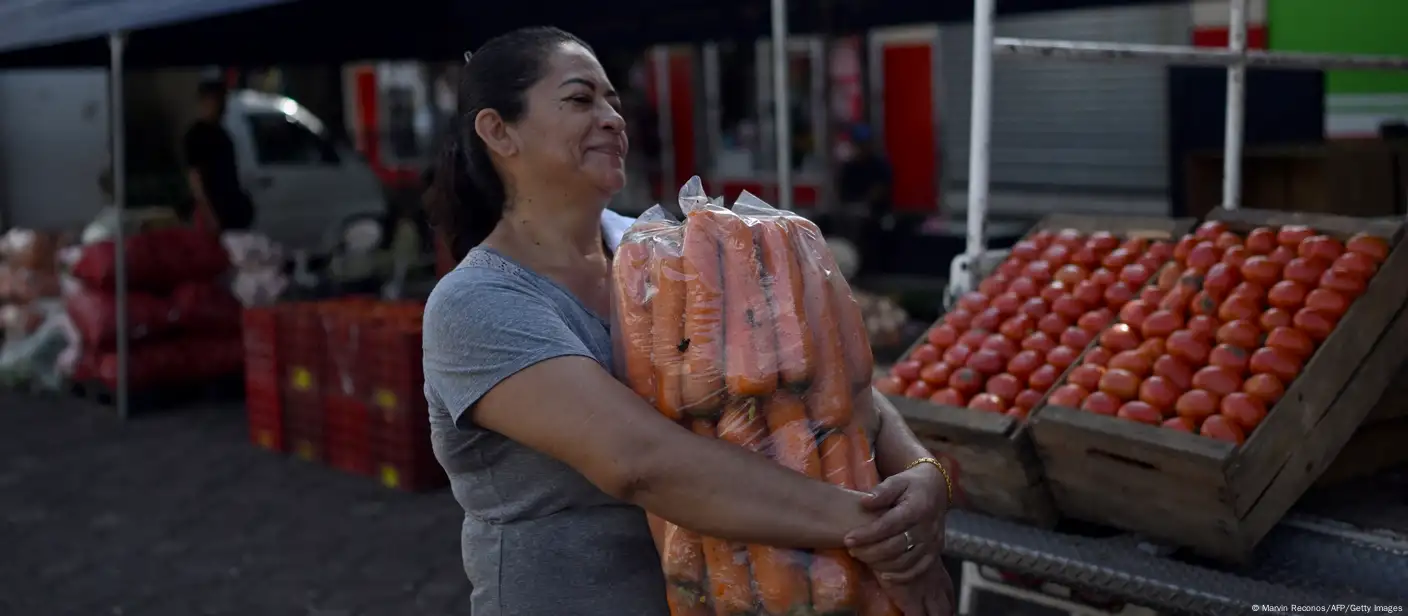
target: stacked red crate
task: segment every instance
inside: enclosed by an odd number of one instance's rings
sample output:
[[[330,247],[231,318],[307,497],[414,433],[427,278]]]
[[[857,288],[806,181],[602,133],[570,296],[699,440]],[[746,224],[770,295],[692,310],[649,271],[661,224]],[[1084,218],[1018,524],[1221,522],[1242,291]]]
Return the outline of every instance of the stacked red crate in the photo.
[[[322,394],[325,335],[321,318],[321,305],[313,303],[298,303],[283,305],[279,317],[279,332],[286,437],[290,449],[297,457],[310,461],[323,461],[325,457]]]
[[[423,388],[424,382],[421,361],[421,317],[418,307],[414,313],[403,313],[384,318],[373,328],[372,347],[376,349],[368,364],[368,382],[371,388],[371,419],[372,453],[380,480],[389,487],[415,491],[435,489],[447,484],[449,480],[433,454],[429,434],[429,420]]]
[[[283,400],[280,392],[281,372],[278,354],[278,313],[276,307],[248,308],[243,313],[243,338],[245,354],[245,380],[247,417],[251,441],[261,447],[279,452],[288,451],[284,436]]]
[[[371,347],[367,342],[368,328],[375,320],[375,305],[349,303],[329,306],[322,313],[325,337],[325,359],[322,391],[324,408],[326,460],[332,467],[352,473],[371,476],[373,470],[369,438],[369,413],[366,401],[368,393],[361,374]]]

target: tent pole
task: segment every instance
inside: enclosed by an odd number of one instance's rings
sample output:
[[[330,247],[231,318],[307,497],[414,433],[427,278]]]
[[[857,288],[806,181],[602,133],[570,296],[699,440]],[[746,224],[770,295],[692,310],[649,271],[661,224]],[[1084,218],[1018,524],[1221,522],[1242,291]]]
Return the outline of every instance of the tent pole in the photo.
[[[126,167],[124,89],[124,57],[126,34],[122,32],[112,32],[109,37],[110,56],[109,95],[113,200],[115,227],[113,236],[115,267],[116,350],[117,364],[115,400],[119,416],[125,420],[129,415],[128,384],[128,363],[129,359],[127,301],[127,268],[125,250],[125,229],[124,212],[126,205]]]
[[[968,273],[971,279],[967,289],[976,288],[980,273],[980,259],[985,249],[985,226],[989,201],[991,117],[993,66],[993,49],[995,0],[974,0],[973,60],[968,191],[967,196],[967,241]]]
[[[1247,0],[1230,0],[1229,39],[1228,49],[1242,59],[1227,68],[1223,192],[1223,208],[1236,209],[1240,207],[1241,187],[1241,161],[1243,152],[1246,75],[1247,66],[1245,59],[1247,44]]]
[[[777,174],[777,207],[786,210],[793,210],[792,164],[791,159],[790,77],[788,73],[788,45],[787,0],[771,0],[773,105]]]

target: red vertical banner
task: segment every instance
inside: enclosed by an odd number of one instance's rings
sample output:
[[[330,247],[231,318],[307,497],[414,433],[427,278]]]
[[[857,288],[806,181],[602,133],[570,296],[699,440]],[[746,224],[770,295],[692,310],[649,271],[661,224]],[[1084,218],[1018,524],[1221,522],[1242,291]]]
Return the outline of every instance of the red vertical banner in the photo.
[[[379,111],[379,96],[375,71],[370,67],[357,68],[355,74],[355,97],[357,109],[356,119],[359,139],[358,148],[373,168],[378,169],[382,167],[380,156]]]
[[[898,211],[923,212],[936,210],[938,205],[936,129],[934,118],[932,45],[928,42],[918,43],[891,43],[884,46],[881,59],[884,88],[884,123],[883,130],[886,151],[892,170],[893,207]]]

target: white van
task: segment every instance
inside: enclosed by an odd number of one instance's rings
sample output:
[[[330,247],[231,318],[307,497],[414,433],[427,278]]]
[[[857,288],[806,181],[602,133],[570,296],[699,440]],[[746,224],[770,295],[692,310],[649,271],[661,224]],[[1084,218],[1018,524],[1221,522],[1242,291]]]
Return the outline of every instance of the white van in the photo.
[[[354,224],[364,231],[373,220],[379,230],[387,214],[387,199],[381,183],[369,164],[355,150],[333,143],[320,120],[295,101],[283,96],[249,90],[232,92],[223,122],[234,144],[242,184],[255,205],[255,230],[290,248],[325,254],[339,243]]]

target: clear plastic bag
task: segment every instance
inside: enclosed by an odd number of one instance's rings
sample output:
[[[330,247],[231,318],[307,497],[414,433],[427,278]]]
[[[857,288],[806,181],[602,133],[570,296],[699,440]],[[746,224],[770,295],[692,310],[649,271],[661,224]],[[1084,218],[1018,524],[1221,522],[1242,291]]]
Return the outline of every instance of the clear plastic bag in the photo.
[[[731,210],[707,199],[697,177],[681,188],[680,203],[686,221],[676,221],[659,205],[646,212],[626,235],[614,258],[614,331],[618,376],[666,416],[699,434],[750,449],[807,476],[856,490],[870,490],[880,481],[857,402],[866,400],[873,372],[873,359],[860,309],[816,226],[802,217],[775,209],[745,192]],[[798,550],[739,544],[700,535],[668,522],[652,520],[667,580],[672,614],[845,615],[863,616],[898,614],[868,570],[842,550]]]

